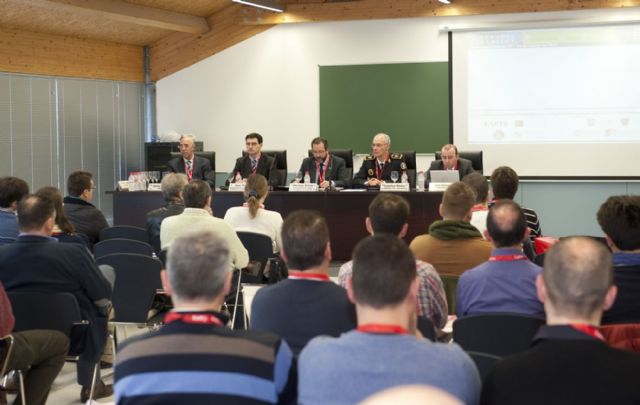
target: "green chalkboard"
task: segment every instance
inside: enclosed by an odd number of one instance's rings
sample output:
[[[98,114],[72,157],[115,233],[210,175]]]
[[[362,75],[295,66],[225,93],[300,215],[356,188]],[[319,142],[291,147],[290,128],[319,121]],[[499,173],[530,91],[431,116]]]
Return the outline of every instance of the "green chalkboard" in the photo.
[[[329,140],[331,148],[351,148],[356,153],[370,153],[372,137],[377,133],[382,132],[390,135],[392,142],[392,151],[409,150],[429,153],[440,149],[442,145],[449,143],[449,81],[448,62],[433,62],[427,63],[378,64],[374,65],[320,66],[320,134]]]

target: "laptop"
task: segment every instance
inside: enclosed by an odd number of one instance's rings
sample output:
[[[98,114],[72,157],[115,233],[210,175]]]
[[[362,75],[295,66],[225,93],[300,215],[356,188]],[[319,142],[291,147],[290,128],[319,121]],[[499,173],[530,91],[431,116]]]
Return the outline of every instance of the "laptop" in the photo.
[[[459,181],[459,170],[430,170],[431,183],[451,183]]]

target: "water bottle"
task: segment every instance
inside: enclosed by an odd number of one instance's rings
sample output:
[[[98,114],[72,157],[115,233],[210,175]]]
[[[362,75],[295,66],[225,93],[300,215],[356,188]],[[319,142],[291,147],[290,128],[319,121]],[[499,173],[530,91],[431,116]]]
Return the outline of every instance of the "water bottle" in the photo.
[[[425,176],[423,171],[421,171],[418,173],[417,182],[417,191],[425,191],[424,182],[425,184]]]
[[[135,177],[132,172],[129,176],[128,179],[128,190],[131,191],[135,191]]]
[[[403,171],[402,174],[401,179],[401,183],[408,183],[408,176],[406,171]]]
[[[304,183],[310,183],[311,181],[310,175],[308,171],[306,171],[304,177]]]

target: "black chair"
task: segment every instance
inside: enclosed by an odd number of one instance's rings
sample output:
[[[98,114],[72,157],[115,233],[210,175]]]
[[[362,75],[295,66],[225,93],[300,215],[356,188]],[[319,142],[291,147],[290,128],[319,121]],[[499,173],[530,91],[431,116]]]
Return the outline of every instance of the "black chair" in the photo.
[[[330,149],[330,153],[345,160],[345,166],[349,179],[353,179],[353,153],[352,149]],[[312,151],[308,149],[308,156],[312,158]]]
[[[114,238],[101,241],[94,245],[94,256],[96,259],[110,254],[125,253],[130,253],[139,254],[151,257],[153,256],[154,252],[153,248],[147,243],[136,240],[121,238]]]
[[[256,284],[263,282],[263,276],[266,264],[270,258],[274,257],[272,240],[269,236],[262,234],[250,232],[236,232],[243,245],[248,251],[250,262],[248,266],[242,273],[242,282]]]
[[[15,342],[13,335],[7,335],[7,336],[0,338],[0,362],[1,366],[0,373],[0,378],[2,378],[2,389],[6,388],[6,382],[9,372],[14,371],[18,375],[19,387],[21,402],[22,405],[26,405],[25,391],[24,386],[24,377],[22,371],[18,369],[14,370],[9,369],[9,364],[11,360],[13,353]]]
[[[469,316],[457,319],[453,324],[453,340],[457,343],[466,351],[480,352],[502,357],[508,356],[528,349],[534,336],[540,327],[546,323],[542,319],[530,316],[515,314],[501,314],[486,314]]]
[[[276,173],[278,177],[278,186],[285,186],[287,178],[287,150],[278,150],[268,151],[264,150],[260,152],[276,159]],[[241,156],[245,156],[248,152],[243,151]]]
[[[158,259],[161,261],[163,268],[166,268],[167,262],[168,248],[167,248],[160,250],[160,251],[158,255]]]
[[[407,167],[407,173],[411,187],[415,187],[416,183],[416,150],[410,151],[398,151],[404,156]]]
[[[216,151],[195,151],[193,155],[210,160],[211,170],[210,174],[206,175],[206,179],[213,189],[215,186],[215,176],[216,164],[215,166],[216,158]],[[177,158],[182,156],[180,152],[171,152],[170,154],[171,159]]]
[[[117,238],[131,239],[147,243],[149,243],[148,233],[145,229],[133,226],[121,225],[106,228],[100,231],[99,238],[100,241]]]
[[[484,381],[489,371],[494,364],[502,359],[502,357],[487,353],[478,352],[472,351],[467,351],[467,354],[471,357],[475,364],[477,368],[480,375],[482,381]]]
[[[417,316],[417,328],[421,333],[424,337],[433,342],[437,341],[436,340],[436,331],[432,321],[428,318],[421,316]]]
[[[483,173],[483,151],[459,151],[459,157],[466,159],[471,161],[473,169],[478,172]],[[435,154],[435,160],[441,160],[441,151],[437,151]]]

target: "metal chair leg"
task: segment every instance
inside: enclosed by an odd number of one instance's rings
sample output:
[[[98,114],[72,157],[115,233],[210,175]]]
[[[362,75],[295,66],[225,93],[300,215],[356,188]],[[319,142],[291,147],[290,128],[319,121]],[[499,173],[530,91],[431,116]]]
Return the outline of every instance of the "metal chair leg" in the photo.
[[[99,361],[95,364],[92,379],[90,390],[89,399],[89,403],[91,404],[93,400],[94,393],[97,375],[100,365],[100,361],[98,360]]]
[[[24,383],[24,379],[23,374],[21,370],[15,370],[18,374],[19,386],[21,398],[21,401],[22,405],[26,405],[26,401]]]
[[[233,329],[235,325],[235,321],[238,308],[238,302],[240,293],[241,285],[242,270],[239,270],[238,277],[238,281],[237,286],[236,295],[234,303],[234,310],[231,322],[231,328]]]

